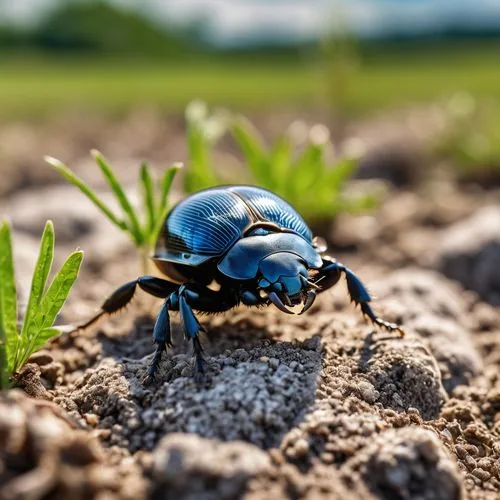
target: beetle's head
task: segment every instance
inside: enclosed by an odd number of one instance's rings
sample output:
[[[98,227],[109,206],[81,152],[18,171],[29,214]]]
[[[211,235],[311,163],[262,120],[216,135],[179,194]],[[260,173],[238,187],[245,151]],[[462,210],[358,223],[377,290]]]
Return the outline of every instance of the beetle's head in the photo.
[[[300,304],[304,304],[299,314],[301,314],[311,307],[316,297],[316,286],[308,280],[308,272],[304,260],[294,253],[286,252],[277,252],[266,257],[259,263],[259,279],[258,283],[259,287],[267,296],[272,303],[282,311],[291,314],[295,313],[288,308]]]

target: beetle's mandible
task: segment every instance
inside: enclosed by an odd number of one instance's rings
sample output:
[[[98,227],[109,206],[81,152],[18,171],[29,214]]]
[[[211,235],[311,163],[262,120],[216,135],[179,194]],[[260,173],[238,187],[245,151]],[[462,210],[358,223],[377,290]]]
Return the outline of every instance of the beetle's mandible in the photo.
[[[149,294],[164,300],[153,330],[153,338],[156,348],[145,381],[153,380],[161,360],[162,353],[172,346],[169,311],[180,311],[186,338],[192,340],[197,374],[202,374],[204,366],[203,352],[198,333],[203,329],[193,311],[213,313],[226,311],[240,304],[254,306],[274,304],[281,312],[293,314],[290,308],[301,305],[300,315],[311,307],[318,294],[334,286],[343,274],[346,278],[349,297],[359,306],[363,314],[376,325],[403,335],[403,330],[399,325],[387,322],[377,316],[369,305],[371,298],[364,285],[351,270],[336,260],[323,254],[327,250],[312,234],[302,217],[285,201],[270,191],[252,186],[222,186],[201,191],[188,197],[175,206],[167,217],[157,243],[153,260],[166,279],[150,276],[143,276],[120,287],[104,302],[99,313],[80,328],[86,328],[103,315],[120,310],[130,302],[138,286]],[[209,287],[214,281],[220,286],[218,290]]]

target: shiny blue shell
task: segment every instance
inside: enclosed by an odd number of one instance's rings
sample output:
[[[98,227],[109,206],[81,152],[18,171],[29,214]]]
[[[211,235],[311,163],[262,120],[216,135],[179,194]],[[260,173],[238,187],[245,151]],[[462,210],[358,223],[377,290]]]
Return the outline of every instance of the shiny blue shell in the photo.
[[[272,224],[282,229],[296,233],[312,245],[312,233],[300,215],[283,199],[271,192],[264,189],[250,186],[224,186],[209,189],[193,194],[176,205],[165,220],[164,226],[157,243],[154,259],[195,266],[215,257],[222,256],[239,240],[250,227],[257,224]]]

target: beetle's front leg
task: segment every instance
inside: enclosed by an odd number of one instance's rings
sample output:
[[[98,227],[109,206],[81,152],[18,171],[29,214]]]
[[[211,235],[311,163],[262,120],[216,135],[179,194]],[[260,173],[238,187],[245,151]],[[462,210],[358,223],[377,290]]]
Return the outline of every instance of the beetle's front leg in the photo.
[[[400,325],[386,321],[377,316],[370,306],[369,303],[372,299],[366,288],[358,277],[350,269],[339,262],[331,260],[323,259],[323,266],[319,271],[318,275],[312,280],[319,288],[320,293],[330,288],[337,283],[342,273],[346,276],[348,290],[351,300],[360,306],[362,313],[369,318],[372,323],[390,331],[395,331],[399,332],[400,336],[404,336],[404,331]]]
[[[169,296],[165,301],[157,317],[153,331],[153,341],[157,346],[151,363],[148,370],[146,377],[143,382],[147,385],[153,381],[161,360],[162,355],[167,349],[167,347],[173,347],[171,336],[169,310],[173,307]]]
[[[199,381],[203,374],[205,361],[204,362],[203,349],[199,337],[199,332],[205,330],[199,322],[192,309],[210,313],[223,312],[237,305],[238,301],[237,295],[231,290],[221,288],[218,292],[203,286],[192,283],[181,286],[178,292],[173,294],[170,299],[173,308],[180,310],[182,320],[186,337],[192,340],[196,366],[196,377]]]

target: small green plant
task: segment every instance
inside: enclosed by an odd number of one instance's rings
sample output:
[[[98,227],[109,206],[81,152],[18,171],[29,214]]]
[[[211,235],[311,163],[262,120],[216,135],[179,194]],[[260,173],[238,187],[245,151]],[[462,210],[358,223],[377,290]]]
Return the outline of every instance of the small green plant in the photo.
[[[325,126],[315,125],[309,130],[303,131],[306,138],[305,142],[297,138],[292,126],[267,146],[255,127],[247,120],[242,117],[232,117],[221,111],[211,114],[204,103],[197,101],[191,103],[186,112],[188,143],[188,167],[186,171],[184,186],[186,192],[190,193],[209,187],[235,181],[214,170],[212,158],[213,149],[216,141],[228,130],[236,143],[250,175],[249,182],[268,189],[288,200],[309,222],[332,218],[338,213],[344,211],[352,212],[365,210],[376,206],[379,198],[378,194],[370,193],[360,196],[348,195],[345,184],[353,176],[358,164],[356,155],[347,156],[336,161],[331,162],[327,160],[327,151],[333,149],[329,139],[329,133]]]
[[[82,191],[107,218],[120,229],[128,234],[140,253],[143,271],[147,275],[148,265],[148,260],[153,249],[164,220],[169,210],[169,193],[176,173],[182,165],[178,163],[170,165],[159,180],[155,179],[148,164],[143,162],[140,169],[139,180],[142,202],[142,207],[140,211],[135,209],[127,196],[116,175],[103,155],[98,150],[92,150],[92,154],[104,177],[113,192],[122,211],[122,215],[116,215],[88,184],[76,175],[60,160],[48,156],[44,159],[69,182]],[[139,212],[143,212],[142,217]]]
[[[214,112],[209,112],[207,105],[203,101],[195,100],[188,105],[185,112],[187,148],[188,156],[188,167],[185,172],[184,177],[184,189],[188,194],[209,187],[220,184],[220,180],[217,175],[212,160],[212,154],[215,143],[226,133],[230,118],[228,113],[222,110],[218,110]]]
[[[346,189],[346,182],[351,179],[358,166],[358,159],[356,155],[346,156],[330,163],[326,158],[327,149],[331,147],[328,130],[322,125],[315,125],[308,132],[306,142],[299,151],[294,135],[290,129],[278,137],[270,147],[266,147],[258,132],[247,120],[239,119],[233,123],[231,131],[241,151],[255,183],[276,193],[288,201],[306,218],[311,221],[333,218],[336,214],[343,211],[354,212],[372,208],[378,203],[378,197],[374,194],[366,194],[358,196],[349,195]]]
[[[13,375],[17,373],[33,353],[40,349],[51,339],[59,335],[62,330],[52,326],[64,303],[77,276],[83,257],[83,251],[76,251],[71,254],[47,287],[47,281],[51,270],[54,251],[54,229],[50,220],[46,225],[41,240],[39,255],[33,274],[29,298],[22,326],[18,327],[18,311],[10,225],[4,221],[0,227],[0,390],[9,387]]]

